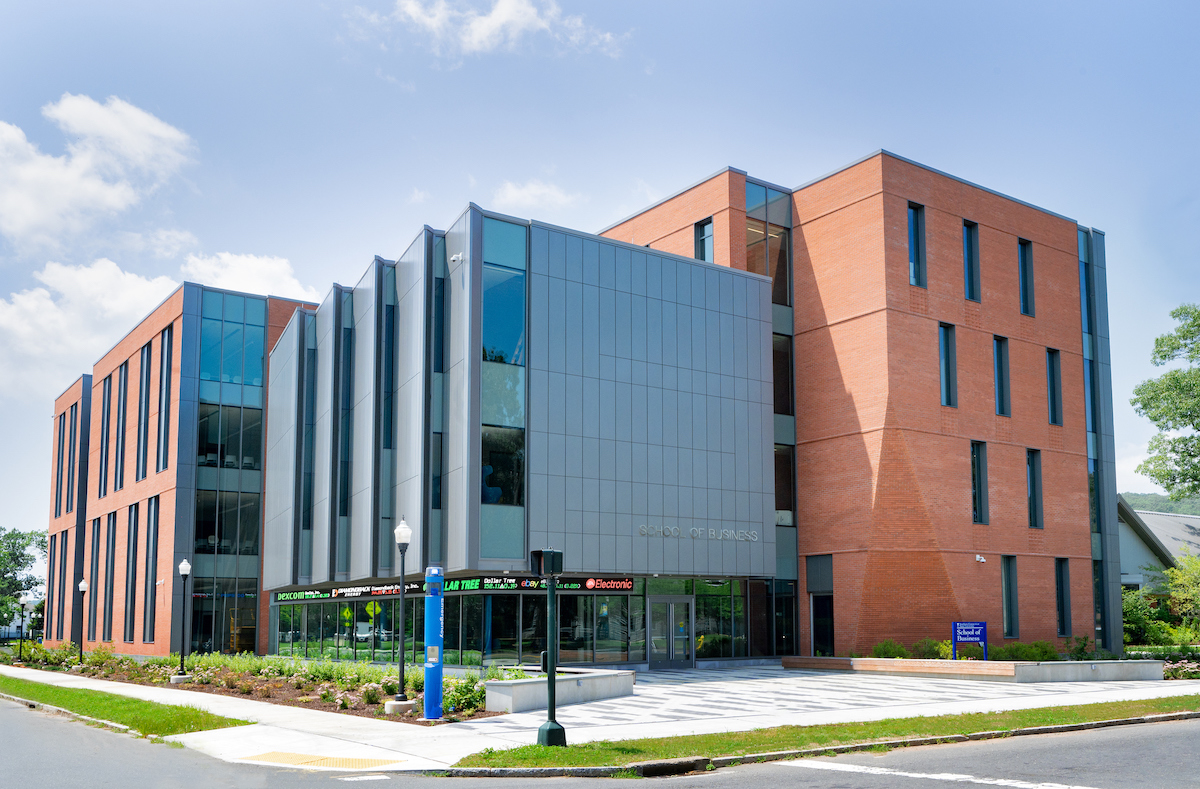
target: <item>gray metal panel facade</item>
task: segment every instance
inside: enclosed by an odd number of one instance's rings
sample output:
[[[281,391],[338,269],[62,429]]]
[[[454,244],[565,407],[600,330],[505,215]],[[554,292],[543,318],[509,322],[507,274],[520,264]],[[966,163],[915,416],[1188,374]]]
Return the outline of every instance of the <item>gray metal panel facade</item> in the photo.
[[[262,551],[262,584],[268,589],[295,583],[293,555],[297,513],[295,512],[296,490],[300,480],[300,470],[297,465],[299,433],[297,408],[300,404],[300,360],[302,353],[304,312],[296,311],[270,354],[268,389],[269,408],[266,413],[265,488],[263,499],[264,545],[268,548]]]
[[[531,224],[527,457],[529,546],[562,548],[567,572],[772,576],[776,572],[772,443],[774,428],[770,352],[772,316],[769,281],[758,276],[536,223]]]
[[[354,346],[353,377],[353,405],[350,486],[350,578],[364,578],[374,576],[373,549],[377,497],[372,496],[376,458],[375,399],[377,395],[375,382],[380,367],[376,344],[376,331],[380,293],[378,287],[381,263],[374,261],[354,288],[353,304]]]
[[[403,517],[413,531],[413,537],[406,555],[405,574],[423,573],[420,557],[424,556],[424,516],[428,512],[424,468],[426,437],[426,356],[428,316],[427,309],[427,255],[431,233],[425,229],[395,263],[396,315],[396,366],[394,404],[396,427],[394,480],[387,482],[393,486],[395,524]],[[393,565],[398,575],[401,562],[392,541]]]
[[[478,413],[479,333],[480,255],[479,240],[481,221],[478,212],[473,209],[464,213],[446,233],[447,276],[445,281],[446,325],[445,371],[444,375],[445,473],[442,488],[447,540],[445,570],[450,572],[474,569],[478,561],[478,530],[467,525],[479,523]]]
[[[333,423],[337,417],[332,411],[335,381],[334,368],[334,334],[336,318],[335,301],[341,298],[341,290],[335,286],[320,306],[315,317],[315,328],[317,335],[317,366],[314,423],[313,505],[312,584],[333,580],[330,572],[332,527],[331,529],[333,465],[335,448],[332,444]]]
[[[171,426],[177,441],[174,540],[172,567],[176,567],[185,557],[194,562],[196,488],[196,465],[198,433],[198,415],[199,369],[202,287],[190,283],[183,283],[183,304],[177,343],[180,371],[178,384],[180,395],[176,418],[177,422]],[[171,610],[177,612],[185,619],[184,627],[190,634],[192,606],[184,598],[182,579],[176,571],[171,575]],[[172,651],[181,651],[179,628],[171,628],[170,641]]]

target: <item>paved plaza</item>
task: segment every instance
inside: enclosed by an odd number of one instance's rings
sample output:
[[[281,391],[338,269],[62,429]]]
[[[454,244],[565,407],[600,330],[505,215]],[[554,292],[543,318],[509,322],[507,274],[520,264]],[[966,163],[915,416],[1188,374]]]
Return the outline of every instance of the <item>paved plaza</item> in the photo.
[[[1012,683],[787,670],[777,667],[640,673],[633,696],[562,707],[556,716],[566,729],[569,743],[737,731],[784,725],[806,725],[1031,708],[1200,694],[1200,680],[1176,681]],[[184,704],[255,723],[251,726],[180,735],[168,738],[225,761],[292,765],[318,769],[425,770],[443,768],[485,748],[502,749],[535,742],[537,728],[545,719],[544,712],[510,714],[477,721],[428,727],[271,704],[265,702],[171,688],[134,685],[71,675],[0,666],[1,674],[66,686],[90,688],[163,703]]]

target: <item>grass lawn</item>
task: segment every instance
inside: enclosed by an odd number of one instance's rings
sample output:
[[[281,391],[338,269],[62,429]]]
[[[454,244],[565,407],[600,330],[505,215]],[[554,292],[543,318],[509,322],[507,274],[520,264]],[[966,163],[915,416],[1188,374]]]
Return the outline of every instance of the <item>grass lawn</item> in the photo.
[[[963,735],[980,732],[1099,721],[1175,712],[1200,710],[1200,694],[1138,701],[1116,702],[993,713],[965,714],[803,727],[791,726],[738,732],[618,741],[603,741],[557,748],[533,745],[506,750],[487,749],[458,761],[457,767],[524,767],[619,766],[638,761],[696,756],[716,757],[835,746],[907,738]]]
[[[0,675],[0,692],[20,698],[47,704],[88,716],[128,726],[145,735],[162,736],[244,725],[249,722],[224,717],[190,707],[160,704],[92,690],[68,688],[23,680]]]

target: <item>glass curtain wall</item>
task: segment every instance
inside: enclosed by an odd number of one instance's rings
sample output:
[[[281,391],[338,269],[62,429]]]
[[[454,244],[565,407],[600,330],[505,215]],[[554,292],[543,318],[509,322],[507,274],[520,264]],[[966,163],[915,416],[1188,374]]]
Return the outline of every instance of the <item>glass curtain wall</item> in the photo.
[[[525,557],[525,515],[524,511],[525,431],[526,287],[527,231],[525,227],[484,217],[483,232],[482,362],[480,389],[482,483],[481,487],[480,556],[491,559],[521,559]]]
[[[768,276],[772,279],[772,303],[791,306],[791,195],[747,180],[746,187],[746,238],[747,242],[746,270]]]
[[[206,290],[202,297],[195,524],[191,650],[202,652],[216,651],[230,653],[253,651],[256,644],[263,424],[262,415],[265,356],[266,300]]]

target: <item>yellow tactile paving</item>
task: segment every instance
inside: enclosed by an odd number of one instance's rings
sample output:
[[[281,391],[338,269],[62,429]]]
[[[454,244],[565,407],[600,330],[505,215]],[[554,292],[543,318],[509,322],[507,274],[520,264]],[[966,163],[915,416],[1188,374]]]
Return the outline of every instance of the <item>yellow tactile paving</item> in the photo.
[[[265,762],[308,767],[317,767],[351,769],[369,769],[404,761],[403,759],[380,759],[337,757],[327,757],[314,755],[283,752],[269,752],[255,756],[243,757],[245,761]]]

